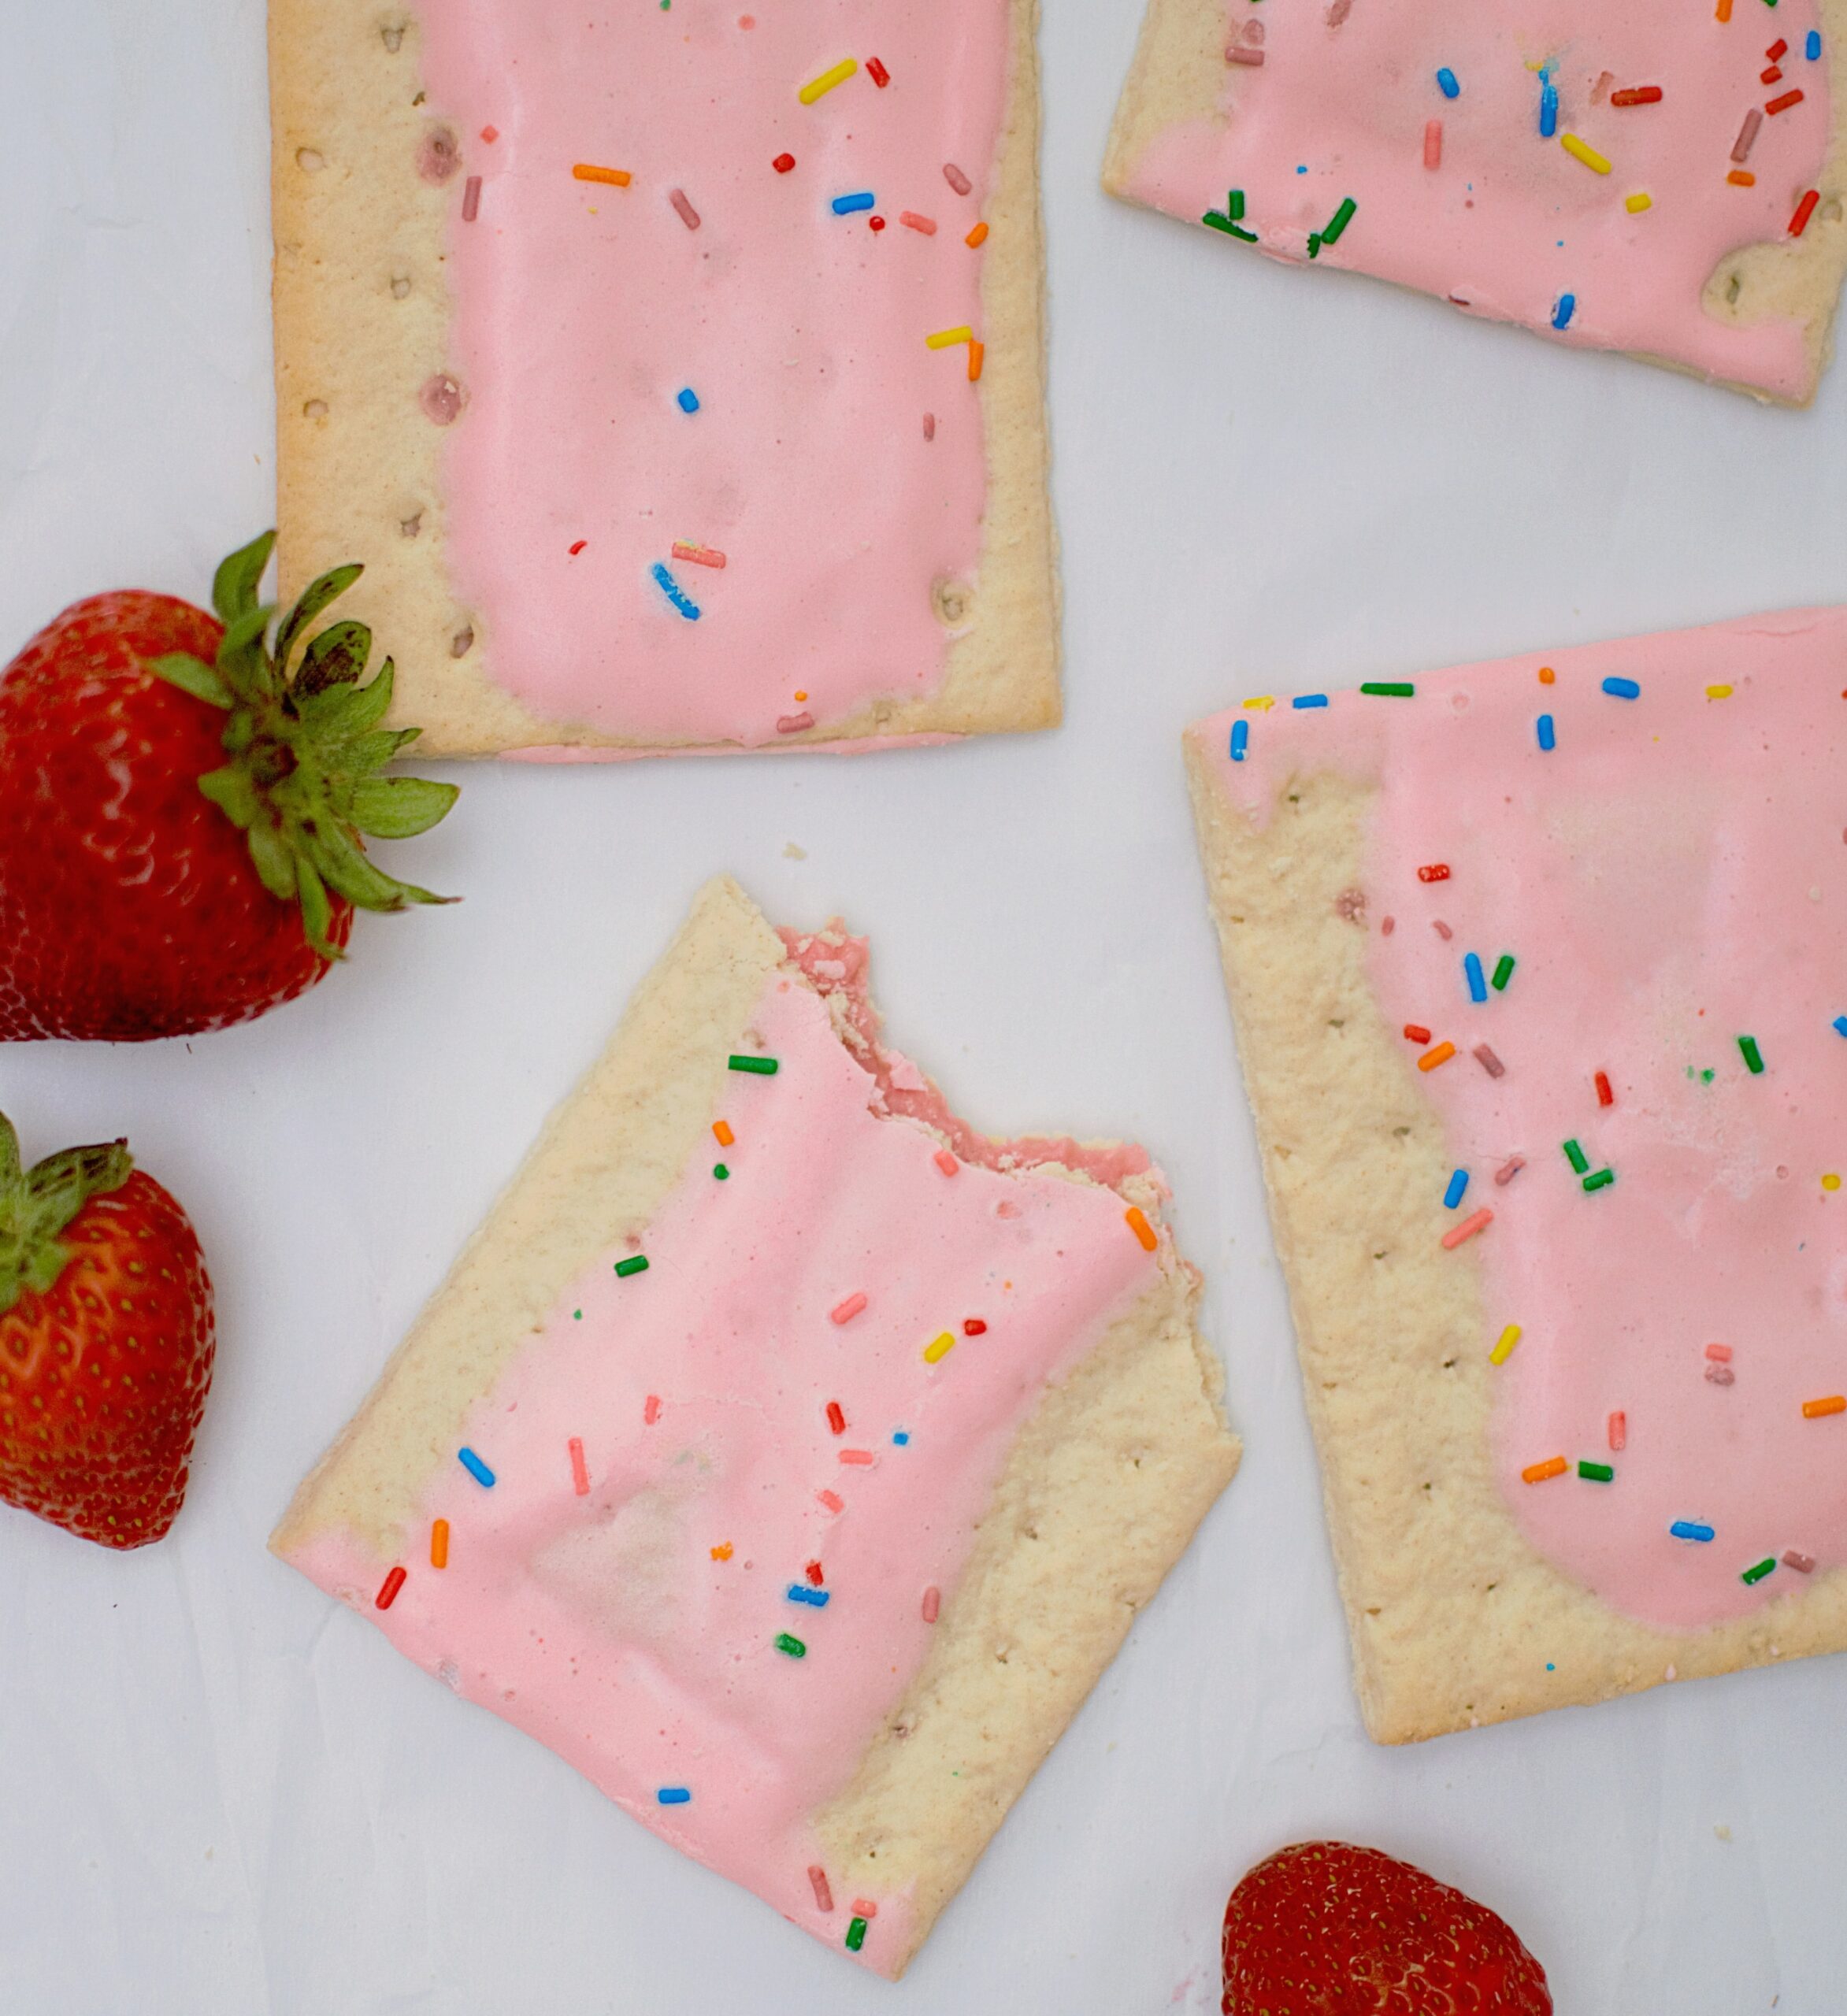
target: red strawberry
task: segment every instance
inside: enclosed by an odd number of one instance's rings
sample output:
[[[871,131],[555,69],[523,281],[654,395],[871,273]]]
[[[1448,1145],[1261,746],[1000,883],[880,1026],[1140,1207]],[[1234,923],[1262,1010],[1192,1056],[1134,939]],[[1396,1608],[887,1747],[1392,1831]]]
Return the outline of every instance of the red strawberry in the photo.
[[[0,676],[0,1040],[46,1036],[130,1041],[209,1030],[265,1013],[319,980],[349,937],[352,906],[383,910],[442,899],[382,874],[362,854],[361,834],[399,838],[425,830],[448,810],[455,787],[376,773],[417,731],[378,729],[392,692],[391,661],[361,685],[372,639],[364,624],[336,621],[308,638],[309,625],[362,571],[354,565],[312,583],[269,643],[271,610],[258,606],[257,591],[274,540],[268,533],[220,566],[213,592],[217,617],[175,598],[132,590],[79,602],[32,639]]]
[[[1497,1914],[1451,1887],[1378,1851],[1331,1840],[1287,1847],[1250,1870],[1230,1896],[1222,1929],[1225,2016],[1550,2016],[1553,2007],[1542,1968]]]
[[[184,1500],[191,1451],[210,1381],[215,1349],[212,1292],[198,1240],[182,1209],[164,1188],[132,1166],[124,1142],[67,1150],[22,1171],[13,1128],[0,1114],[0,1498],[80,1536],[116,1548],[134,1548],[164,1536]]]

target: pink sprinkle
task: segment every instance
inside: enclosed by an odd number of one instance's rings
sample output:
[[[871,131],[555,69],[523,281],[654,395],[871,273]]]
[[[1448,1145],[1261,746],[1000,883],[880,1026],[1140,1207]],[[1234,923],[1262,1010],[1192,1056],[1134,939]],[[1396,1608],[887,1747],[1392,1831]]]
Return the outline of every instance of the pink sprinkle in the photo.
[[[853,1899],[851,1908],[855,1914],[870,1919],[876,1918],[877,1912],[877,1903],[862,1898]]]
[[[1260,48],[1251,46],[1241,43],[1232,44],[1226,48],[1226,55],[1227,62],[1233,65],[1252,67],[1262,66],[1265,61],[1265,52]]]
[[[959,1164],[955,1156],[948,1149],[940,1149],[935,1154],[934,1161],[940,1171],[947,1177],[954,1177],[958,1173]]]
[[[907,227],[925,235],[934,235],[938,228],[935,220],[908,210],[905,210],[899,213],[899,222]]]
[[[573,1436],[567,1443],[575,1494],[578,1495],[588,1495],[589,1483],[582,1440]]]
[[[1491,1209],[1483,1207],[1442,1236],[1441,1244],[1445,1250],[1452,1250],[1472,1236],[1483,1230],[1492,1222],[1494,1214]]]
[[[695,230],[699,228],[701,220],[699,216],[682,190],[677,187],[669,192],[669,202],[689,230]]]
[[[1505,1067],[1489,1046],[1484,1043],[1474,1047],[1472,1054],[1491,1077],[1497,1079],[1504,1074]]]
[[[1715,1362],[1706,1366],[1704,1376],[1708,1381],[1720,1386],[1729,1386],[1735,1382],[1735,1374],[1729,1366]]]
[[[1347,20],[1353,0],[1333,0],[1326,17],[1326,25],[1331,28],[1341,26]]]
[[[877,1462],[873,1451],[859,1449],[844,1449],[838,1452],[840,1462],[844,1465],[861,1467],[870,1467]]]
[[[1494,1180],[1497,1186],[1504,1187],[1526,1165],[1524,1158],[1517,1154],[1513,1156],[1495,1173]]]
[[[809,1866],[807,1873],[818,1909],[824,1913],[832,1913],[833,1907],[831,1888],[825,1870],[821,1866]]]
[[[1723,1363],[1729,1362],[1733,1356],[1732,1347],[1721,1343],[1711,1343],[1704,1347],[1704,1355],[1708,1359]]]
[[[673,557],[681,561],[718,569],[722,569],[727,565],[726,554],[717,550],[685,543],[675,542],[671,549]]]
[[[1449,927],[1441,920],[1433,920],[1433,927],[1441,939],[1447,942],[1452,939],[1452,933]]]
[[[968,195],[970,192],[972,185],[964,173],[953,163],[945,163],[943,169],[944,177],[953,190],[959,195]]]
[[[1782,1564],[1796,1572],[1804,1575],[1812,1573],[1815,1564],[1813,1558],[1793,1549],[1785,1552],[1781,1558]]]
[[[644,1424],[653,1426],[658,1420],[662,1402],[658,1395],[650,1395],[646,1397],[644,1406]]]
[[[427,380],[419,392],[419,403],[426,417],[438,425],[449,425],[458,417],[465,403],[465,394],[457,380],[446,373],[439,373]]]
[[[1395,918],[1391,916],[1385,916],[1382,921],[1381,928],[1382,936],[1390,936],[1395,930]]]
[[[817,1493],[818,1500],[831,1512],[837,1514],[844,1510],[844,1501],[832,1491],[824,1489]]]
[[[465,181],[462,215],[463,222],[473,222],[478,214],[482,179],[478,176],[469,176]]]
[[[1441,120],[1433,119],[1426,122],[1423,139],[1423,165],[1426,169],[1433,170],[1440,167],[1441,161],[1443,128]]]
[[[868,1298],[864,1292],[855,1292],[836,1306],[830,1312],[830,1319],[835,1325],[844,1325],[867,1307]]]
[[[1763,113],[1753,106],[1746,113],[1730,157],[1734,163],[1741,164],[1748,158],[1763,120]]]
[[[480,137],[484,142],[490,145],[494,143],[499,137],[498,129],[491,124],[481,129]]]
[[[778,717],[776,724],[777,732],[781,734],[792,734],[814,728],[815,718],[809,710],[804,710],[795,714]]]
[[[924,1622],[933,1624],[937,1621],[940,1610],[940,1591],[934,1584],[925,1590],[922,1599],[922,1614]]]
[[[1614,1410],[1608,1415],[1607,1425],[1608,1448],[1613,1452],[1621,1452],[1626,1444],[1626,1416],[1623,1410]]]
[[[931,413],[925,413],[922,417],[922,434],[926,442],[933,440],[936,427],[935,416]]]

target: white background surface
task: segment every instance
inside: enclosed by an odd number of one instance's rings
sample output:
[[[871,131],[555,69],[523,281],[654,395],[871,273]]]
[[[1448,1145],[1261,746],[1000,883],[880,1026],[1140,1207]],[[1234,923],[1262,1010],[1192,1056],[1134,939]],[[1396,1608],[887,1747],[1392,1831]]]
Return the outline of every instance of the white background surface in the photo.
[[[1052,0],[1044,31],[1055,495],[1066,556],[1068,725],[1054,736],[885,757],[467,771],[458,810],[417,850],[417,877],[467,895],[459,910],[360,924],[354,960],[303,1002],[240,1031],[146,1048],[18,1046],[0,1054],[0,1099],[35,1151],[121,1132],[195,1217],[219,1287],[220,1366],[185,1513],[165,1544],[121,1558],[0,1510],[0,2010],[8,2016],[525,2016],[527,2011],[945,2011],[1067,2016],[1216,2009],[1218,1916],[1238,1873],[1285,1840],[1336,1832],[1406,1854],[1501,1908],[1545,1962],[1563,2016],[1817,2016],[1842,2007],[1845,1667],[1821,1659],[1382,1752],[1359,1729],[1293,1354],[1185,806],[1177,736],[1186,720],[1242,693],[1410,674],[1441,662],[1847,595],[1847,369],[1800,415],[1492,327],[1367,282],[1287,270],[1102,197],[1096,173],[1138,0]],[[888,1026],[978,1125],[1134,1135],[1165,1163],[1248,1452],[1238,1479],[898,1990],[857,1971],[648,1836],[527,1738],[444,1692],[263,1550],[265,1533],[711,871],[728,867],[779,920],[870,928]],[[0,656],[78,595],[135,582],[202,598],[215,559],[271,517],[265,114],[258,0],[0,0]]]

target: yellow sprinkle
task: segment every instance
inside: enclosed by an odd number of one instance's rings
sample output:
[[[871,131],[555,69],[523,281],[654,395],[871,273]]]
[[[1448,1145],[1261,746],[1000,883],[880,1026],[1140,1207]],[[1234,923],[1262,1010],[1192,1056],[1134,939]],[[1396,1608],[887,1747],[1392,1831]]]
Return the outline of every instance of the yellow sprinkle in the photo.
[[[818,76],[800,88],[798,96],[803,104],[811,104],[854,74],[859,66],[854,59],[847,58]]]
[[[1626,210],[1632,214],[1639,214],[1652,207],[1652,198],[1647,193],[1639,191],[1630,195],[1625,199]]]
[[[623,170],[580,162],[574,165],[572,171],[574,178],[582,181],[605,183],[619,187],[628,187],[632,180],[630,172]]]
[[[925,1362],[933,1364],[938,1362],[953,1348],[955,1340],[952,1333],[946,1331],[941,1333],[924,1348],[922,1354]]]
[[[1706,696],[1710,699],[1720,699],[1732,696],[1734,689],[1730,684],[1715,684],[1708,686],[1705,689]]]
[[[719,1561],[728,1560],[732,1558],[733,1552],[732,1544],[728,1541],[713,1547],[710,1550],[710,1558]]]
[[[1158,1243],[1156,1235],[1143,1211],[1137,1206],[1130,1206],[1125,1214],[1126,1221],[1143,1248],[1151,1252],[1155,1250]]]
[[[1599,174],[1608,174],[1612,165],[1608,160],[1574,134],[1567,132],[1560,135],[1560,145],[1576,159]]]
[[[1247,699],[1243,704],[1246,710],[1270,710],[1274,706],[1274,696],[1265,695]]]
[[[941,349],[973,341],[973,329],[966,324],[929,334],[925,339],[927,346],[933,349]]]
[[[1842,1180],[1840,1175],[1835,1173],[1829,1173],[1823,1175],[1821,1180],[1823,1188],[1827,1191],[1835,1191],[1840,1189]]]
[[[1515,1324],[1508,1324],[1489,1354],[1489,1363],[1497,1366],[1505,1363],[1520,1340],[1522,1333],[1521,1326]]]

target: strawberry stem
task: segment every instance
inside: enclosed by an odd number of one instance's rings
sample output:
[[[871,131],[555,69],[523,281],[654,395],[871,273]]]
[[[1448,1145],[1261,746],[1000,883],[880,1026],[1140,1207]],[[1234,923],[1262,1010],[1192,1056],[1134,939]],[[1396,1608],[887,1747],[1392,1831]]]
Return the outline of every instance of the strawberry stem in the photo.
[[[65,1149],[46,1158],[28,1171],[22,1167],[16,1132],[5,1114],[0,1113],[0,1316],[6,1314],[27,1291],[43,1295],[56,1283],[72,1255],[58,1236],[93,1197],[119,1189],[128,1180],[133,1167],[125,1141]]]

